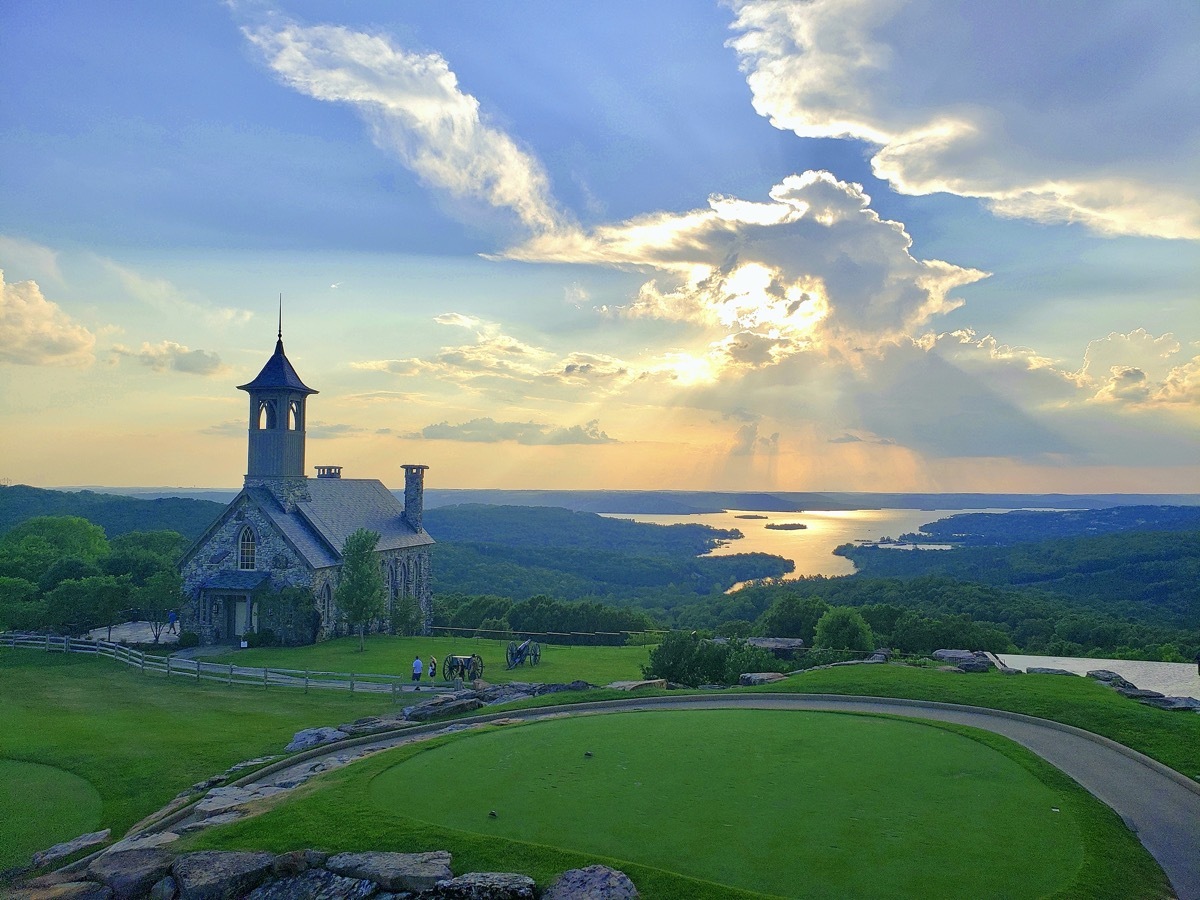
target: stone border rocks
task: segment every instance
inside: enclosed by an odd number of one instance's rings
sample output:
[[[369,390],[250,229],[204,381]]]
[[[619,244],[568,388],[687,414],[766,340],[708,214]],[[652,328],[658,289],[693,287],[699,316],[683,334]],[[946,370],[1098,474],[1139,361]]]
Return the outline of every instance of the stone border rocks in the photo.
[[[300,897],[340,900],[344,898],[409,898],[413,900],[534,900],[539,896],[533,879],[523,874],[476,872],[455,877],[451,870],[451,854],[444,851],[420,853],[381,852],[328,854],[310,849],[281,854],[238,851],[199,851],[176,856],[160,848],[107,852],[92,860],[84,873],[52,874],[31,880],[7,895],[15,900],[66,900],[290,900]],[[624,873],[602,866],[564,872],[542,897],[620,900],[639,896],[631,880]]]

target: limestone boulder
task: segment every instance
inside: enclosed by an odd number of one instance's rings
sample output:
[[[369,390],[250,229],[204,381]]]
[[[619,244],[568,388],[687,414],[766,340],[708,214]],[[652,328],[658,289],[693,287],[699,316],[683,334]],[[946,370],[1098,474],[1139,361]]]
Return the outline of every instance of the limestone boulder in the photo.
[[[453,877],[450,867],[451,855],[443,850],[424,853],[375,852],[371,853],[343,853],[332,856],[326,861],[326,868],[333,873],[349,878],[369,880],[389,891],[424,891],[433,889],[438,881],[448,880]]]
[[[985,658],[981,659],[975,656],[975,658],[962,660],[957,664],[959,669],[964,672],[971,673],[979,673],[988,672],[992,667],[991,662]]]
[[[1190,697],[1161,697],[1157,698],[1145,698],[1140,700],[1141,703],[1165,710],[1200,710],[1200,700]]]
[[[242,897],[264,882],[271,874],[275,855],[266,852],[216,851],[200,851],[179,856],[175,861],[172,872],[179,886],[181,900],[231,900]]]
[[[1087,677],[1100,681],[1118,689],[1132,690],[1136,690],[1136,686],[1117,673],[1110,670],[1093,670],[1086,673]]]
[[[532,900],[535,896],[535,882],[529,876],[507,873],[470,873],[447,880],[438,881],[435,887],[435,893],[439,900]]]
[[[631,879],[622,872],[603,865],[594,865],[579,869],[569,870],[560,875],[542,895],[542,900],[626,900],[640,896]]]
[[[287,752],[293,752],[306,750],[326,744],[346,739],[349,735],[339,729],[327,726],[317,728],[305,729],[296,733],[291,742],[285,748]]]
[[[68,857],[86,848],[95,846],[106,842],[109,838],[111,833],[110,828],[99,831],[82,835],[70,841],[57,844],[46,850],[35,853],[33,857],[33,867],[41,868]]]
[[[953,663],[957,665],[961,661],[975,659],[974,651],[955,649],[939,649],[932,654],[933,659],[940,661]]]
[[[11,900],[111,900],[114,896],[113,888],[95,881],[69,881],[46,886],[14,890],[3,895]]]
[[[739,677],[739,684],[743,686],[754,686],[770,684],[783,680],[786,676],[777,672],[759,672],[755,673],[742,673]]]
[[[1060,675],[1073,676],[1077,674],[1064,669],[1048,667],[1029,667],[1025,670],[1029,674],[1052,675]]]
[[[173,855],[161,849],[152,848],[109,853],[92,860],[87,869],[88,877],[110,887],[116,900],[142,897],[160,880],[170,873],[174,859]]]
[[[667,689],[667,683],[665,679],[645,679],[634,681],[618,681],[610,683],[606,687],[610,689],[620,690],[630,692],[654,688]]]
[[[376,895],[380,888],[374,881],[346,877],[318,868],[293,876],[280,879],[258,887],[246,896],[248,900],[365,900]]]
[[[474,711],[484,706],[484,702],[476,697],[468,697],[463,699],[453,700],[444,700],[440,698],[433,701],[406,708],[404,712],[406,720],[417,722],[426,721],[435,717]]]

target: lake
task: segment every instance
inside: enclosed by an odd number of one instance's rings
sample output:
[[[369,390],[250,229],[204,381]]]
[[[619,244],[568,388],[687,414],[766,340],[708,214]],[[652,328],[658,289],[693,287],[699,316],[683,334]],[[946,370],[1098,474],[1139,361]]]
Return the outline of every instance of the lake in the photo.
[[[1030,667],[1058,668],[1084,675],[1089,671],[1106,670],[1115,672],[1141,689],[1158,691],[1169,696],[1188,696],[1200,699],[1200,677],[1195,663],[1170,663],[1134,660],[1091,659],[1005,654],[997,654],[1001,660],[1013,668],[1026,669]]]
[[[862,540],[875,541],[919,530],[922,525],[957,514],[985,512],[1002,513],[1008,509],[916,510],[912,509],[862,509],[835,511],[808,511],[797,513],[763,513],[759,511],[728,510],[720,513],[684,515],[605,514],[610,517],[656,524],[703,524],[722,529],[739,529],[745,537],[712,550],[712,555],[760,552],[781,556],[794,562],[796,568],[787,578],[817,575],[836,576],[853,574],[855,567],[851,561],[831,553],[837,546]],[[807,526],[804,530],[769,530],[767,524],[779,525],[799,522]],[[737,517],[748,515],[767,517],[748,519]]]

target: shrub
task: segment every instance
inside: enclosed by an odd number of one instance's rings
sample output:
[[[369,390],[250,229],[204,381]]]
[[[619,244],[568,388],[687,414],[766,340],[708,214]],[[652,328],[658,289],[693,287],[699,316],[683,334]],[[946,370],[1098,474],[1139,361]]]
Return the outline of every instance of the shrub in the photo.
[[[660,644],[651,651],[648,664],[643,667],[643,674],[649,678],[663,678],[673,682],[693,686],[704,684],[735,684],[743,672],[784,671],[783,664],[770,653],[748,645],[738,639],[719,644],[695,633],[673,632],[665,636]]]
[[[197,633],[190,631],[183,631],[179,633],[178,644],[179,649],[184,649],[199,646],[200,642],[200,638]]]
[[[256,631],[248,631],[243,636],[248,648],[263,647],[269,647],[278,645],[278,639],[274,631],[269,628],[261,628]]]
[[[871,651],[875,646],[874,637],[870,627],[857,610],[849,607],[836,607],[831,609],[820,618],[816,625],[814,642],[818,647],[846,650]]]

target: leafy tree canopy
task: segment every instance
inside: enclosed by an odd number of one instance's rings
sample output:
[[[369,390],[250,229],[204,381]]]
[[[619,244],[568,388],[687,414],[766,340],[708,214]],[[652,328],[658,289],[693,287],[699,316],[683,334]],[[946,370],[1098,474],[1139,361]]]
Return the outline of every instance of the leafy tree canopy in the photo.
[[[365,629],[370,620],[383,614],[385,607],[384,584],[382,574],[374,553],[380,537],[379,533],[360,528],[346,538],[342,551],[342,564],[339,581],[335,595],[337,606],[350,625],[359,629],[360,649],[365,649]]]
[[[872,651],[875,647],[874,636],[870,627],[856,609],[845,607],[837,607],[826,612],[817,623],[815,631],[814,641],[817,646],[828,648],[864,651]]]

